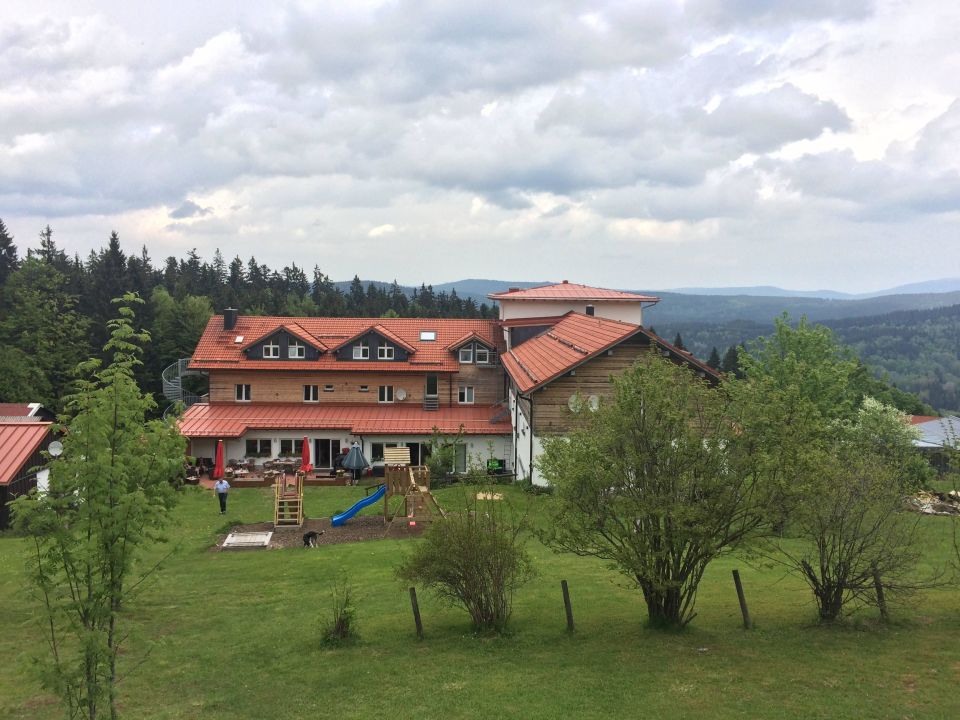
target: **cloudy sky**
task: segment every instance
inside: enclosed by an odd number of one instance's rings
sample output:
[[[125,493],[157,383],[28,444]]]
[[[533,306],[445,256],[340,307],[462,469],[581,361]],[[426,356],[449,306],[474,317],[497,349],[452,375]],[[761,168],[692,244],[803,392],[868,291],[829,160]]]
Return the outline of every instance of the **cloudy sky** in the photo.
[[[61,247],[85,254],[117,229],[127,250],[146,244],[155,260],[196,248],[206,258],[216,249],[276,266],[317,264],[334,279],[363,278],[435,283],[468,277],[573,280],[605,286],[647,288],[760,284],[862,291],[960,273],[960,7],[952,0],[720,0],[589,2],[518,0],[292,3],[213,0],[167,0],[163,2],[6,0],[0,6],[0,215],[23,250],[49,222]]]

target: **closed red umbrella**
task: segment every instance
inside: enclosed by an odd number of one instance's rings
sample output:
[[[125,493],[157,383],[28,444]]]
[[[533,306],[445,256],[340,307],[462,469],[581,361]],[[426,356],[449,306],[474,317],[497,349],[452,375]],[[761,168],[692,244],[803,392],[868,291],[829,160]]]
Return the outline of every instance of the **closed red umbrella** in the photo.
[[[301,472],[309,473],[312,469],[312,464],[310,464],[310,450],[307,437],[303,437],[302,454]]]
[[[215,457],[215,465],[211,474],[211,478],[215,480],[222,478],[224,475],[224,454],[223,441],[218,439]]]

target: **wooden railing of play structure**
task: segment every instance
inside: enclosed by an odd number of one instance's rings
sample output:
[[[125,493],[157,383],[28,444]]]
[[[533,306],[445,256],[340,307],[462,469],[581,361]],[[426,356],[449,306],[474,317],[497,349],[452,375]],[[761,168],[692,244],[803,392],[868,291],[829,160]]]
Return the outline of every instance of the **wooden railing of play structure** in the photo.
[[[275,499],[275,527],[288,526],[296,527],[303,524],[303,486],[305,474],[299,471],[294,474],[292,483],[288,479],[287,473],[282,473],[277,479],[274,485]]]
[[[430,491],[430,472],[426,466],[386,465],[384,479],[386,490],[384,501],[384,522],[401,521],[413,524],[429,522],[446,515]],[[395,508],[391,508],[391,500],[394,496],[403,498],[402,505],[394,503]]]

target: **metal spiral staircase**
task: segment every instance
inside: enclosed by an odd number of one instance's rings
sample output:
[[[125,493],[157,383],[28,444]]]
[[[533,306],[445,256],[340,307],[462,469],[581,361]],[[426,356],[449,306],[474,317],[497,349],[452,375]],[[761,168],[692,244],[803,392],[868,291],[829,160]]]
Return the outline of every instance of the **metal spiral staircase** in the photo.
[[[182,358],[166,367],[162,372],[162,393],[171,403],[163,413],[164,418],[177,412],[178,408],[185,409],[203,400],[207,397],[183,391],[183,378],[192,375],[204,375],[201,371],[190,370],[187,368],[192,358]]]

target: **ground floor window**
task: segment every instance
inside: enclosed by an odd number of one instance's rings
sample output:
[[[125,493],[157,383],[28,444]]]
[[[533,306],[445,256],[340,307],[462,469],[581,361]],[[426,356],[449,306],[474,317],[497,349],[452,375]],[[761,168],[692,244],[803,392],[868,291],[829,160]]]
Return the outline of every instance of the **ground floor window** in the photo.
[[[303,385],[303,398],[304,402],[319,402],[319,389],[318,385]]]
[[[400,446],[397,442],[389,443],[375,442],[371,444],[371,462],[382,462],[384,459],[384,448],[387,447],[391,448]]]
[[[392,403],[394,400],[394,388],[390,385],[379,386],[378,400],[382,403]]]
[[[247,457],[268,457],[272,454],[271,439],[247,439],[245,445],[245,453]]]
[[[236,384],[235,389],[235,399],[238,401],[251,401],[251,384]]]
[[[303,439],[280,439],[280,456],[290,456],[292,455],[301,456],[303,451]]]
[[[470,386],[460,385],[458,393],[458,402],[461,404],[474,404],[474,387]]]

